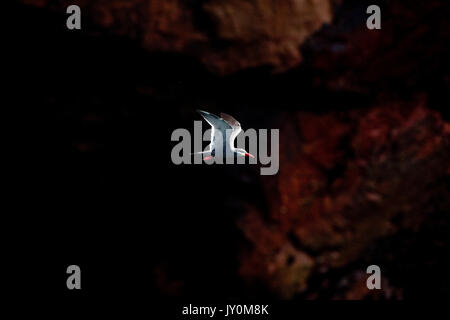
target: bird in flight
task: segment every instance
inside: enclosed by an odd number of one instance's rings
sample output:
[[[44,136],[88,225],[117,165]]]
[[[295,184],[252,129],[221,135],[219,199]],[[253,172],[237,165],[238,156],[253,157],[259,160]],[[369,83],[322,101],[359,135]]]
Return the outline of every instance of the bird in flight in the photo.
[[[230,115],[224,113],[220,113],[220,117],[205,111],[197,110],[201,115],[212,127],[211,134],[211,142],[204,152],[197,152],[197,154],[204,154],[204,160],[209,160],[215,157],[222,146],[222,154],[225,158],[246,157],[256,158],[254,156],[243,149],[234,147],[234,141],[239,133],[242,131],[240,123]]]

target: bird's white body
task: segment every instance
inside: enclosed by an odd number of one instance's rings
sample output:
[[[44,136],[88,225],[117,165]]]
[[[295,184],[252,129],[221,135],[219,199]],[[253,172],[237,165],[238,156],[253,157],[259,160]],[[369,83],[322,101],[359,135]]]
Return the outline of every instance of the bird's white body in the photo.
[[[215,115],[204,111],[198,110],[198,111],[202,116],[212,127],[211,134],[211,142],[204,152],[199,152],[208,156],[204,159],[215,157],[219,155],[226,159],[228,158],[243,157],[247,156],[252,157],[254,156],[248,153],[244,149],[236,148],[234,146],[234,142],[239,133],[242,131],[240,123],[230,115],[221,112],[221,118]]]

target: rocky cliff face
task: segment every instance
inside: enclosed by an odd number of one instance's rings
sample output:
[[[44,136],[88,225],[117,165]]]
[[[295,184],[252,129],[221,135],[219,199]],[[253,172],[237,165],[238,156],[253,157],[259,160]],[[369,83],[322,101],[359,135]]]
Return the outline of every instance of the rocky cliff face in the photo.
[[[314,289],[308,288],[308,278],[321,273],[325,279],[332,270],[345,270],[342,279],[358,276],[350,266],[356,262],[360,264],[373,253],[373,249],[385,240],[402,233],[417,232],[433,219],[429,216],[436,211],[448,212],[450,195],[445,180],[450,168],[450,125],[442,120],[441,116],[424,108],[424,103],[391,103],[385,106],[376,106],[370,109],[322,115],[300,112],[286,120],[280,130],[291,138],[285,139],[281,147],[280,174],[265,186],[270,209],[269,216],[251,209],[242,219],[239,225],[252,246],[241,258],[241,272],[246,278],[263,280],[282,297],[291,298],[296,294],[305,293],[306,297],[316,297],[331,286],[334,292],[339,292],[337,284],[323,283]],[[357,281],[345,281],[345,293],[334,297],[361,299],[374,294],[367,289],[363,277],[359,276],[364,283]],[[402,297],[402,291],[393,289],[381,292],[385,298]],[[391,264],[400,253],[399,248],[385,248],[391,256],[387,258]],[[385,274],[384,279],[389,283],[390,274]],[[372,261],[380,259],[377,255]]]
[[[197,0],[185,1],[179,0],[157,1],[142,0],[96,1],[65,1],[25,0],[23,2],[41,7],[51,7],[57,10],[62,10],[70,4],[78,4],[82,10],[83,18],[107,29],[114,33],[137,39],[143,47],[150,51],[175,52],[195,56],[212,71],[221,74],[228,74],[247,68],[269,66],[278,72],[298,65],[301,60],[300,45],[324,24],[331,22],[333,15],[332,0],[320,1],[290,0],[286,1],[266,0],[249,1]]]
[[[382,1],[382,30],[369,32],[365,27],[366,9],[371,1],[279,0],[123,0],[97,1],[79,0],[69,2],[82,7],[84,36],[88,39],[130,39],[143,51],[123,57],[111,53],[115,61],[95,74],[97,82],[79,89],[80,98],[69,100],[45,88],[37,91],[48,110],[55,110],[56,128],[66,133],[57,142],[64,145],[74,143],[77,152],[131,150],[142,148],[143,140],[127,132],[148,134],[146,122],[170,112],[176,125],[191,123],[193,110],[206,103],[214,111],[238,112],[247,127],[280,128],[280,170],[277,176],[265,178],[244,175],[235,181],[238,186],[250,182],[252,187],[233,194],[234,200],[220,199],[220,205],[227,208],[236,202],[242,214],[226,214],[227,236],[234,232],[238,250],[218,253],[210,269],[220,268],[225,258],[236,262],[225,273],[244,281],[248,294],[255,296],[267,294],[283,298],[332,298],[341,299],[421,297],[448,293],[449,282],[447,262],[450,202],[450,128],[448,111],[450,84],[448,56],[450,6],[448,1]],[[189,280],[182,259],[161,255],[155,269],[158,289],[168,295],[188,294],[198,286],[210,288],[200,276]],[[383,266],[383,292],[369,292],[365,286],[366,266],[377,263]],[[25,4],[64,16],[69,1],[20,0]],[[173,228],[173,238],[181,237],[179,228],[170,219],[163,234],[155,229],[158,245]],[[191,232],[169,249],[173,256],[183,256]],[[87,67],[80,65],[87,74],[111,51],[104,50]],[[192,180],[180,178],[177,172],[168,178],[193,183],[209,176],[204,172]],[[220,231],[212,230],[209,244],[222,250],[221,242],[213,237]],[[103,91],[90,88],[105,82]],[[254,196],[248,196],[249,189],[258,190]],[[199,254],[197,268],[205,261]],[[187,219],[183,222],[191,227],[195,224]],[[162,131],[167,130],[165,122],[160,124]]]

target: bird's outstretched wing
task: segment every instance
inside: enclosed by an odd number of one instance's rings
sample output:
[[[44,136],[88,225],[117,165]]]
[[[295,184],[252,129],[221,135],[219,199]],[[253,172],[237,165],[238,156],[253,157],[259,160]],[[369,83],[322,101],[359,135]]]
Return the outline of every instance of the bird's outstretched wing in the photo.
[[[220,115],[222,119],[226,121],[233,129],[234,130],[241,127],[240,123],[234,118],[232,116],[225,113],[221,113]]]
[[[232,127],[232,131],[229,142],[233,150],[234,146],[234,141],[235,139],[241,131],[242,130],[241,127],[240,123],[233,117],[232,116],[225,113],[221,113],[220,116]]]
[[[215,129],[224,132],[227,130],[233,129],[231,128],[233,127],[229,124],[223,119],[215,115],[205,111],[199,110],[197,110],[208,123]]]
[[[212,126],[211,139],[212,142],[209,147],[209,150],[214,150],[216,146],[216,134],[220,133],[223,141],[229,136],[227,143],[223,145],[225,149],[232,150],[234,149],[234,141],[237,135],[240,133],[241,129],[240,123],[230,115],[221,112],[221,118],[215,115],[201,110],[197,110],[208,123]]]

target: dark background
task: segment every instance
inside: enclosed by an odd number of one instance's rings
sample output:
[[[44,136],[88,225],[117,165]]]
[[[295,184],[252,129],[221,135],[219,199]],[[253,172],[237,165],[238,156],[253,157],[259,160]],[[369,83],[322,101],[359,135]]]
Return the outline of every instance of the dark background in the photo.
[[[4,104],[9,165],[7,169],[8,229],[13,232],[7,245],[15,257],[8,264],[20,275],[11,279],[19,293],[56,297],[147,297],[160,300],[231,299],[396,299],[449,297],[448,260],[449,202],[448,23],[449,5],[444,1],[382,2],[382,31],[370,31],[365,28],[367,1],[334,2],[334,18],[307,38],[301,46],[302,62],[278,73],[269,64],[221,73],[202,63],[194,51],[148,50],[137,35],[105,27],[82,8],[82,31],[68,31],[65,26],[65,7],[59,2],[37,6],[20,2],[9,3],[5,11],[12,43],[5,51],[12,53],[6,63],[11,70],[6,80],[12,87]],[[258,166],[174,166],[170,159],[172,130],[179,128],[193,129],[193,120],[200,120],[197,109],[231,113],[246,128],[280,128],[281,159],[280,172],[276,177],[260,176]],[[357,236],[344,245],[329,243],[322,246],[315,232],[332,219],[321,209],[306,220],[311,222],[311,236],[297,236],[287,225],[302,224],[295,219],[304,212],[288,206],[288,222],[275,213],[286,190],[296,190],[289,180],[296,168],[310,177],[319,172],[328,186],[311,198],[339,198],[333,186],[337,179],[349,179],[346,170],[359,160],[367,160],[369,169],[357,174],[362,182],[375,177],[383,197],[394,199],[373,205],[359,199],[343,215],[348,223],[338,233],[365,227],[361,221],[392,221],[395,231],[383,231],[365,241]],[[265,271],[268,264],[291,264],[276,260],[280,237],[316,262],[300,289],[284,277],[285,267],[276,265],[276,276]],[[355,285],[370,264],[380,265],[388,282],[383,293],[373,293]],[[354,145],[371,139],[363,123],[389,126],[390,138],[359,149]],[[75,263],[82,269],[82,291],[74,292],[65,289],[66,268]],[[319,262],[323,252],[344,252],[362,242],[364,249],[338,263]],[[434,141],[423,161],[410,164],[407,159],[429,141]],[[411,124],[418,127],[397,141],[393,132]],[[320,142],[314,153],[305,155],[302,146],[310,140]],[[338,194],[360,199],[359,191],[345,186]],[[388,155],[388,165],[370,162],[380,151]],[[214,30],[214,24],[200,14],[201,30]],[[425,117],[419,121],[410,113],[420,104]],[[227,47],[209,31],[216,50]],[[276,243],[270,254],[263,253],[267,239]],[[197,11],[202,1],[192,1],[187,6]],[[346,134],[336,142],[341,124]],[[371,112],[382,112],[382,117],[371,119]],[[366,40],[364,33],[380,32]],[[390,189],[392,180],[402,182]],[[312,130],[300,126],[309,122]],[[304,165],[305,156],[314,159]],[[253,236],[252,229],[264,230]]]

